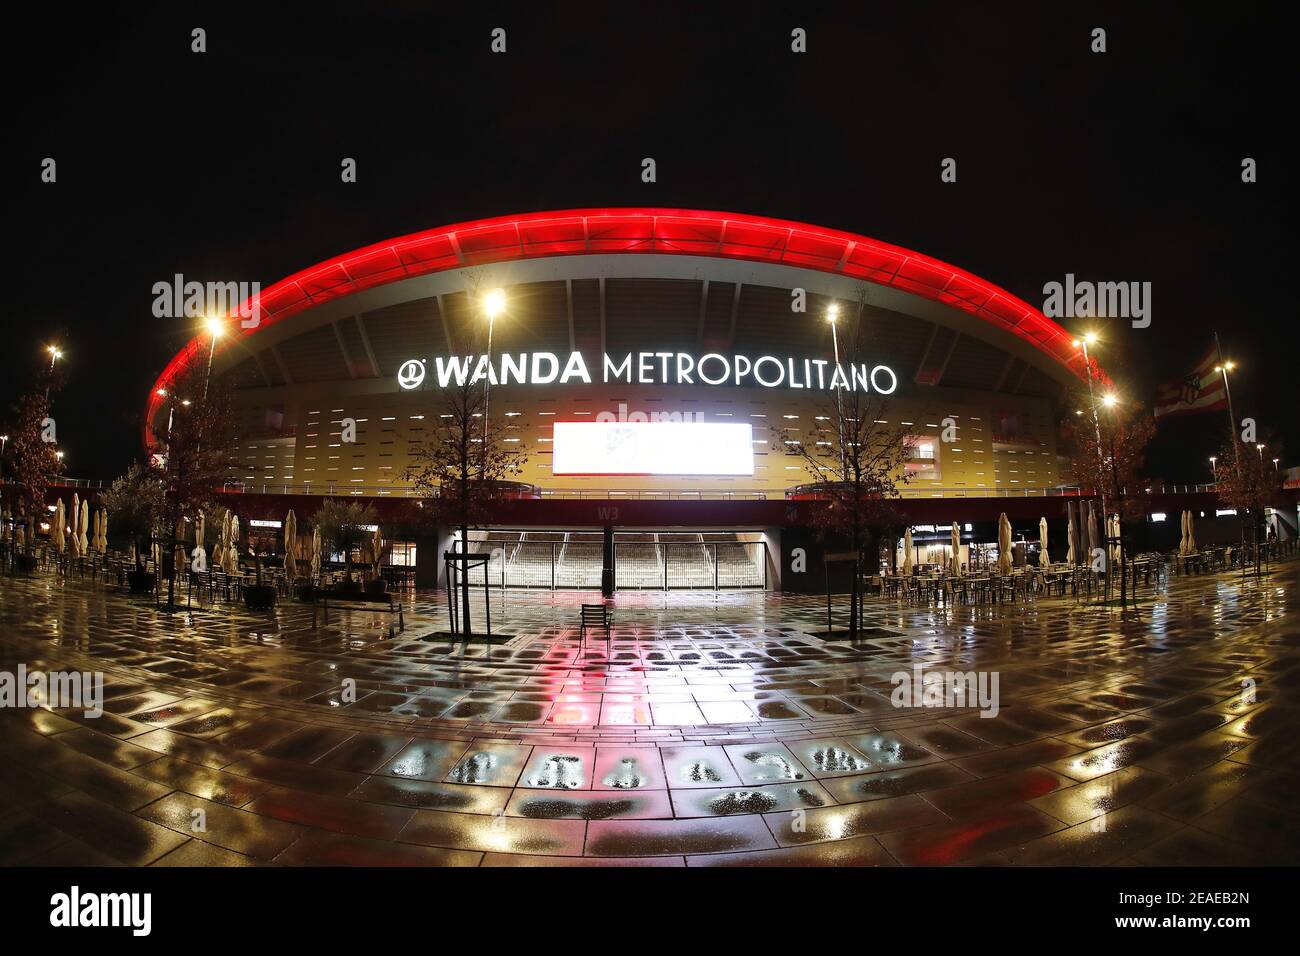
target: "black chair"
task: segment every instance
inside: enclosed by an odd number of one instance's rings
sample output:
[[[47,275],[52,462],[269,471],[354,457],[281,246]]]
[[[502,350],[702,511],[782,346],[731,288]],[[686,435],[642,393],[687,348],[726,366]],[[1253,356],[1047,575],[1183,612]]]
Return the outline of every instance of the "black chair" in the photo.
[[[582,604],[581,608],[580,629],[580,641],[585,641],[585,632],[589,627],[604,630],[605,639],[609,641],[612,622],[607,606],[603,604]]]

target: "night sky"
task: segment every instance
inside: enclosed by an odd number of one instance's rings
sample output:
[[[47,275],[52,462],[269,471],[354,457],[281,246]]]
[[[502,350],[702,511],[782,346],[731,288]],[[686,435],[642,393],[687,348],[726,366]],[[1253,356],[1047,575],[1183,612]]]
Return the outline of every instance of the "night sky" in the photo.
[[[60,8],[7,10],[6,218],[14,249],[3,297],[5,359],[0,398],[7,404],[50,340],[67,349],[69,382],[53,408],[72,476],[111,479],[137,455],[146,390],[193,329],[190,321],[152,317],[153,283],[173,276],[270,282],[342,251],[421,229],[485,216],[580,206],[673,206],[750,212],[854,231],[953,262],[1041,306],[1043,284],[1073,272],[1079,279],[1152,282],[1152,325],[1139,331],[1120,319],[1102,325],[1097,355],[1124,392],[1149,403],[1160,380],[1187,373],[1218,331],[1239,368],[1233,387],[1239,415],[1255,414],[1271,448],[1285,441],[1284,465],[1300,463],[1300,412],[1287,177],[1281,146],[1292,112],[1292,50],[1277,13],[1247,5],[1166,5],[1143,12],[1112,6],[816,4],[562,4],[558,9],[463,3],[452,13],[428,12],[429,4],[311,5],[290,14],[267,2],[240,14],[230,5],[117,6],[96,15]],[[1226,425],[1220,412],[1163,425],[1147,469],[1157,479],[1203,482]],[[1259,183],[1242,184],[1239,164],[1247,155],[1259,161]],[[341,158],[357,158],[359,183],[340,183]],[[207,29],[208,53],[189,53],[192,27]],[[1090,30],[1107,28],[1108,53],[1090,53]],[[490,30],[506,28],[508,53],[490,53]],[[808,30],[808,53],[790,53],[792,28]],[[958,183],[940,183],[942,158],[958,160]],[[57,184],[39,181],[43,157],[57,159]],[[657,160],[658,183],[642,184],[639,161]]]

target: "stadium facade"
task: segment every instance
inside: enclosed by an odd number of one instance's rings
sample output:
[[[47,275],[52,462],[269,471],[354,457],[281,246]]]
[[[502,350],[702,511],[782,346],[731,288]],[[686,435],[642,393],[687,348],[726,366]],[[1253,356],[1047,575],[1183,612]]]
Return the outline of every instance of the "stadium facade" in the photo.
[[[491,381],[491,409],[528,454],[521,479],[537,492],[503,504],[500,527],[508,543],[530,526],[558,534],[608,526],[636,530],[639,544],[663,534],[721,533],[762,542],[773,566],[767,584],[780,577],[774,528],[800,526],[796,489],[814,479],[800,458],[781,449],[781,436],[824,438],[827,405],[840,387],[875,392],[915,440],[905,495],[922,519],[941,501],[945,520],[990,520],[1014,501],[1059,496],[1069,474],[1054,439],[1065,396],[1085,379],[1083,360],[1069,333],[1028,303],[976,276],[930,257],[858,235],[757,216],[677,209],[583,209],[494,218],[428,230],[343,254],[267,287],[230,318],[212,356],[212,375],[232,386],[244,433],[230,488],[254,508],[284,510],[286,499],[345,495],[387,502],[413,494],[403,477],[411,447],[423,439],[439,409],[439,385],[469,377]],[[149,393],[148,421],[167,415],[171,382],[189,365],[208,362],[211,339],[200,335],[172,360]],[[838,363],[830,310],[869,324],[869,354]],[[629,422],[641,425],[637,447],[616,453],[603,426]],[[503,289],[504,306],[492,320],[491,349],[485,347],[482,289]]]

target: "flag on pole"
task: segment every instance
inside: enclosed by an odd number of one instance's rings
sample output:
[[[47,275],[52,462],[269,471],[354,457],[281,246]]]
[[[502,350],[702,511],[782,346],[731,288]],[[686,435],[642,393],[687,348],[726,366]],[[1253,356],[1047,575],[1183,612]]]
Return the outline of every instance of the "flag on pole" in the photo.
[[[1213,346],[1189,374],[1164,384],[1159,388],[1154,410],[1156,419],[1169,416],[1200,413],[1228,408],[1226,391],[1223,376],[1216,368],[1220,361],[1217,348]]]

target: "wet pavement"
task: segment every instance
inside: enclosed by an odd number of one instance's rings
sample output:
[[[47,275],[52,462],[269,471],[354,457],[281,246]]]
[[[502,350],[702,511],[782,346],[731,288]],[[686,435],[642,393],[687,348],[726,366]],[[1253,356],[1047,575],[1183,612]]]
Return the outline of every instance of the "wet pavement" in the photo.
[[[869,605],[869,636],[857,642],[824,641],[825,600],[747,592],[622,593],[615,602],[613,640],[579,640],[575,624],[582,593],[511,592],[493,597],[492,618],[505,643],[454,646],[434,635],[446,627],[445,607],[435,594],[407,598],[404,631],[392,632],[386,614],[331,611],[330,625],[312,629],[311,608],[289,602],[269,617],[222,605],[172,617],[95,582],[44,577],[0,580],[0,671],[98,671],[104,674],[104,714],[94,718],[75,708],[0,707],[0,862],[9,865],[922,865],[1293,864],[1300,860],[1300,706],[1300,564],[1292,560],[1259,582],[1229,575],[1179,579],[1131,616],[1058,598],[1024,606],[909,608],[885,601]],[[893,706],[894,674],[928,672],[997,673],[997,715],[984,718],[973,695],[948,706]]]

